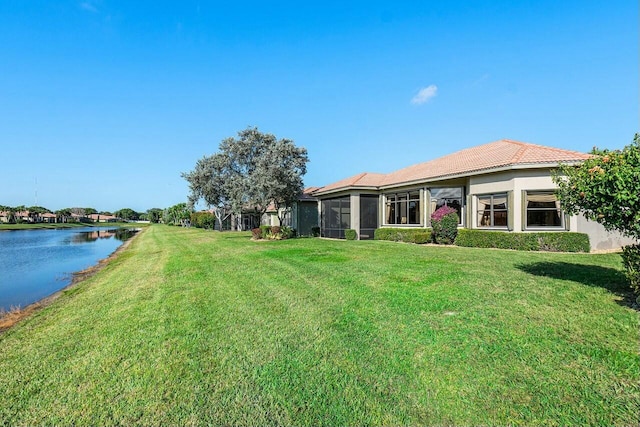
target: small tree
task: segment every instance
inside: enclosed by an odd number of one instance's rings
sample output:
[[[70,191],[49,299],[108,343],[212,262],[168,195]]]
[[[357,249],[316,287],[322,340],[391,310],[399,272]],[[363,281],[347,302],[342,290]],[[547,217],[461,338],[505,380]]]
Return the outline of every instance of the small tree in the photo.
[[[603,225],[606,230],[616,230],[625,236],[640,240],[640,134],[636,134],[632,143],[621,150],[601,150],[594,148],[591,153],[592,157],[577,166],[561,165],[553,177],[554,182],[558,185],[557,195],[565,212],[572,214],[580,214]],[[640,255],[640,245],[626,246],[624,261],[628,271],[628,277],[637,292],[640,288],[638,271]]]
[[[459,223],[459,218],[456,210],[448,206],[444,205],[439,208],[431,215],[432,237],[435,243],[442,244],[451,244],[454,242],[457,235],[457,227]]]

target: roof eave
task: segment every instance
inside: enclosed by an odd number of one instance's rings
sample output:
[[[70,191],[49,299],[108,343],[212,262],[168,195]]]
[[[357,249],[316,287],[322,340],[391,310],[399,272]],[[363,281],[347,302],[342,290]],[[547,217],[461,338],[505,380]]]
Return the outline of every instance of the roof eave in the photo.
[[[324,191],[319,191],[313,194],[316,197],[323,196],[337,193],[341,192],[357,190],[374,191],[378,191],[380,188],[377,186],[370,186],[355,185],[351,186],[346,186],[328,190]]]
[[[406,186],[422,184],[438,181],[462,178],[490,173],[502,172],[512,170],[534,169],[549,168],[556,168],[561,164],[573,166],[582,162],[574,159],[574,161],[560,162],[546,162],[524,163],[514,164],[475,170],[461,173],[449,174],[400,182],[380,186],[379,189],[384,190],[402,186]]]

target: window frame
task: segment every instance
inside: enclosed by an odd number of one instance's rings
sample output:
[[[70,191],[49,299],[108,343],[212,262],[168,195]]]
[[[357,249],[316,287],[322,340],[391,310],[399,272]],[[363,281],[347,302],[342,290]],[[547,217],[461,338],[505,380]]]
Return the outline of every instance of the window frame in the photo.
[[[557,195],[556,198],[556,207],[552,208],[528,208],[528,198],[530,194],[546,194],[555,195],[555,190],[548,189],[546,190],[523,190],[523,198],[522,202],[523,208],[523,230],[529,230],[533,231],[538,230],[555,230],[557,231],[566,230],[566,223],[565,213],[558,204]],[[531,211],[546,212],[552,212],[554,211],[559,212],[560,225],[536,225],[530,226],[528,223],[530,209]]]
[[[384,194],[384,208],[383,225],[415,227],[420,227],[423,223],[421,202],[422,198],[420,189],[411,190]],[[389,222],[389,215],[392,211],[395,222]],[[402,224],[403,212],[406,214],[407,222]],[[414,217],[417,219],[417,222],[411,222]],[[413,212],[413,216],[409,215]]]
[[[509,223],[510,214],[509,209],[509,191],[500,192],[475,195],[476,200],[475,217],[476,227],[479,229],[491,229],[510,230]],[[490,197],[490,202],[489,217],[491,221],[491,225],[480,225],[480,199]],[[495,212],[505,212],[506,216],[506,225],[494,225],[495,221]],[[505,201],[504,204],[506,208],[496,210],[494,207],[494,199],[499,197],[503,197]],[[483,215],[486,214],[486,207],[483,211]]]
[[[428,217],[432,214],[438,209],[437,202],[439,200],[445,200],[445,205],[449,206],[446,201],[449,200],[460,200],[460,207],[459,220],[458,227],[464,227],[465,207],[465,186],[441,186],[437,187],[430,187],[426,190],[429,192],[429,198]],[[443,198],[433,197],[432,190],[443,190],[445,189],[459,189],[461,196],[458,198],[448,197],[450,198]],[[436,205],[434,210],[432,210],[434,200],[436,201]]]

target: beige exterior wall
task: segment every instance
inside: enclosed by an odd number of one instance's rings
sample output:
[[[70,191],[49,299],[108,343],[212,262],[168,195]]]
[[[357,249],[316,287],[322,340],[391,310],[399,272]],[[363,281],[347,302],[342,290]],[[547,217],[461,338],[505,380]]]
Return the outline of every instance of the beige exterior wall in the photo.
[[[635,243],[633,239],[626,238],[615,232],[611,233],[606,231],[600,224],[587,220],[581,216],[572,216],[565,218],[566,223],[564,228],[557,228],[525,230],[524,217],[523,212],[524,208],[523,191],[553,190],[557,187],[552,181],[550,169],[517,169],[435,182],[380,190],[378,227],[399,227],[414,228],[428,226],[430,216],[429,189],[441,187],[465,187],[465,200],[463,204],[463,223],[466,228],[478,228],[477,209],[477,196],[486,194],[507,193],[511,199],[509,209],[511,231],[517,232],[538,231],[560,231],[565,230],[589,234],[592,251],[605,251],[618,249],[622,246]],[[385,194],[418,190],[420,194],[421,224],[402,224],[386,225]],[[332,198],[349,196],[351,204],[350,219],[350,227],[360,233],[360,193],[371,194],[375,191],[366,191],[355,190],[336,193],[327,198]],[[318,203],[319,213],[321,204],[319,199]]]
[[[619,232],[609,232],[600,224],[596,222],[588,220],[584,216],[580,215],[580,216],[575,217],[576,227],[575,231],[588,234],[590,238],[591,247],[591,251],[608,251],[617,250],[624,246],[631,244],[638,243],[636,240],[622,236]]]

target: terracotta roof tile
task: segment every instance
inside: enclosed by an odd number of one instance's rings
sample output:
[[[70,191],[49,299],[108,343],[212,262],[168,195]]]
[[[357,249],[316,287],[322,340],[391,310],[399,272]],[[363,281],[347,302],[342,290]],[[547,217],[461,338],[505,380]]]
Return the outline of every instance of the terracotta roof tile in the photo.
[[[506,139],[501,140],[466,149],[429,161],[404,168],[388,174],[362,173],[331,184],[314,191],[319,194],[327,191],[365,186],[383,187],[418,181],[426,181],[479,172],[485,170],[522,165],[548,164],[552,165],[562,162],[571,162],[587,160],[591,155],[574,151],[560,149]]]
[[[385,176],[384,174],[364,172],[344,179],[321,188],[315,192],[324,192],[341,189],[341,188],[358,187],[377,187],[381,185],[384,180]]]
[[[566,162],[586,160],[590,155],[574,151],[565,150],[533,144],[505,139],[462,150],[452,154],[393,172],[387,175],[382,186],[392,185],[419,180],[425,180],[470,173],[484,170],[516,165]]]

